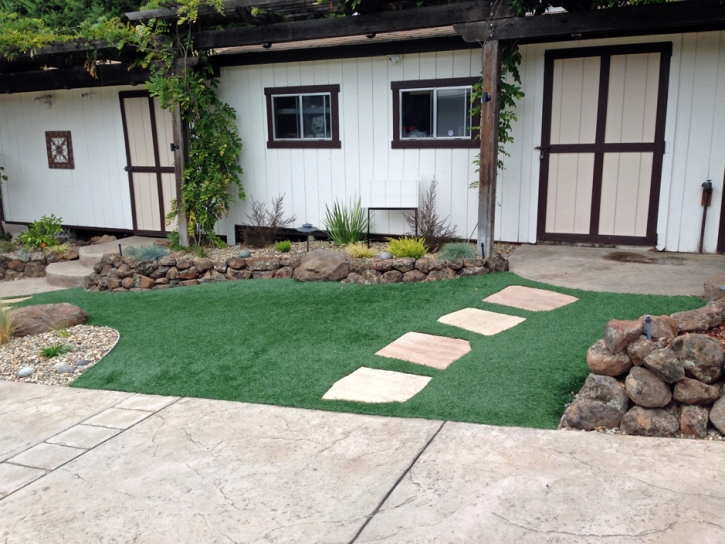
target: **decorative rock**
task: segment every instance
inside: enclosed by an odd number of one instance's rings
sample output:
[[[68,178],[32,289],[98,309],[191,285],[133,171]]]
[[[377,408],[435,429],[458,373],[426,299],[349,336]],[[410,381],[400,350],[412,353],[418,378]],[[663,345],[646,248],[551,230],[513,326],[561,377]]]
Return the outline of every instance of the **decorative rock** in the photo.
[[[725,284],[725,275],[721,275],[704,282],[704,299],[708,302],[725,298],[725,292],[722,288]]]
[[[651,329],[651,335],[653,339],[665,338],[669,339],[673,338],[677,335],[679,324],[677,320],[669,316],[651,316],[651,321],[650,325]],[[645,315],[640,318],[644,322]]]
[[[670,348],[656,350],[645,357],[643,361],[644,365],[655,373],[660,379],[669,384],[673,384],[685,377],[685,371],[682,364]]]
[[[403,275],[403,279],[402,281],[406,283],[411,282],[419,282],[425,279],[426,275],[418,270],[412,270],[407,272]]]
[[[190,256],[184,256],[176,259],[176,267],[179,271],[187,269],[193,267],[194,259]]]
[[[165,256],[158,260],[158,262],[159,266],[170,267],[174,267],[176,264],[176,259],[170,256]]]
[[[267,270],[263,271],[258,271],[252,272],[252,278],[257,279],[270,279],[274,278],[274,273],[275,275],[276,270]]]
[[[23,250],[19,250],[16,254],[16,258],[22,262],[27,263],[31,261],[31,254]]]
[[[725,434],[725,395],[715,402],[710,412],[709,418],[712,423],[720,433]]]
[[[226,277],[230,280],[245,280],[251,278],[251,272],[248,270],[239,270],[229,267],[226,272]]]
[[[385,260],[393,259],[393,255],[390,253],[386,251],[382,251],[380,254],[380,259]]]
[[[190,280],[198,278],[200,272],[193,266],[179,271],[178,277],[183,280]]]
[[[389,271],[393,269],[393,260],[385,260],[383,261],[374,261],[370,264],[369,268],[381,272],[385,272]]]
[[[129,290],[129,289],[122,287],[118,287],[120,288],[113,289],[113,292],[128,292]],[[90,291],[92,291],[92,289],[87,289]],[[98,288],[96,287],[95,289],[97,290]]]
[[[61,374],[69,373],[73,373],[76,369],[74,367],[66,364],[62,364],[56,367],[56,373]]]
[[[435,270],[440,270],[444,268],[443,264],[438,261],[434,259],[420,259],[416,261],[415,268],[425,274]]]
[[[443,280],[448,280],[457,277],[454,271],[448,268],[444,268],[440,270],[434,270],[429,273],[425,281],[428,282]]]
[[[646,336],[642,335],[636,340],[627,345],[626,351],[635,366],[642,366],[644,358],[655,350],[663,348],[664,344],[661,345],[653,341],[647,340]]]
[[[398,258],[391,261],[394,268],[402,273],[405,273],[414,269],[415,263],[415,258]]]
[[[24,275],[29,278],[37,278],[45,276],[45,267],[44,263],[34,262],[36,261],[25,264],[24,271]]]
[[[503,272],[509,270],[509,264],[507,259],[501,255],[496,254],[484,260],[484,265],[489,271],[494,272]]]
[[[131,289],[134,285],[134,279],[131,277],[127,277],[129,278],[124,278],[122,281],[122,287],[126,289]]]
[[[143,289],[148,289],[152,288],[155,284],[155,280],[143,275],[139,275],[134,278],[134,286]]]
[[[470,276],[481,275],[485,274],[489,272],[489,270],[482,266],[480,267],[465,267],[459,271],[459,276],[464,277]]]
[[[122,284],[122,280],[117,278],[108,278],[107,281],[107,286],[109,290],[113,290],[119,288]]]
[[[279,268],[279,259],[275,257],[260,256],[252,258],[247,261],[247,268],[252,271],[268,271],[275,270]]]
[[[231,268],[236,270],[240,270],[246,268],[246,260],[238,257],[228,258],[226,262],[228,268]]]
[[[222,274],[212,269],[211,270],[207,270],[199,280],[199,283],[213,283],[217,282],[228,281],[226,277]]]
[[[353,284],[361,283],[362,277],[359,273],[351,272],[343,281],[342,279],[342,283]]]
[[[562,419],[562,425],[579,429],[592,430],[599,427],[613,428],[619,426],[621,420],[629,406],[629,400],[624,390],[618,381],[611,377],[590,374],[587,378],[577,397],[567,409]]]
[[[709,404],[720,398],[721,392],[719,388],[715,386],[707,385],[697,380],[688,378],[684,378],[675,384],[673,398],[679,402],[690,405],[702,405]]]
[[[173,268],[170,268],[166,275],[166,278],[170,280],[177,280],[179,277],[179,272],[177,268],[175,267],[171,267]]]
[[[455,259],[453,260],[447,261],[446,265],[449,269],[458,271],[462,269],[463,267],[463,260],[461,259]]]
[[[480,258],[481,257],[478,257],[474,258],[469,258],[463,259],[463,266],[467,268],[470,267],[485,267],[484,259]]]
[[[133,269],[127,264],[123,263],[117,270],[117,277],[121,278],[121,279],[129,277],[133,275],[134,273]]]
[[[10,270],[15,271],[21,272],[24,270],[25,264],[25,263],[20,260],[16,259],[9,262],[6,267]]]
[[[168,278],[164,277],[163,277],[155,280],[156,285],[164,285],[169,283],[170,281]]]
[[[361,276],[361,283],[366,284],[380,284],[380,272],[373,270],[366,270]]]
[[[45,264],[46,260],[45,255],[41,252],[35,252],[31,253],[30,258],[31,262],[42,263],[40,264]]]
[[[224,263],[222,264],[214,264],[214,270],[223,274],[226,273],[227,267],[228,266]]]
[[[614,354],[616,354],[624,350],[629,343],[639,338],[643,331],[644,323],[640,320],[629,321],[621,320],[610,320],[605,329],[604,340],[607,349]]]
[[[94,245],[112,242],[117,240],[116,236],[110,235],[102,235],[95,243],[94,241]]]
[[[158,269],[158,265],[155,260],[149,260],[145,261],[139,262],[136,268],[137,272],[142,275],[146,276],[150,276],[154,271]]]
[[[243,259],[245,259],[251,257],[251,254],[249,250],[243,249],[242,249],[239,254],[239,257]]]
[[[17,323],[17,327],[14,335],[19,337],[47,332],[54,329],[65,327],[69,328],[77,325],[86,323],[88,315],[86,311],[74,305],[67,303],[61,303],[57,304],[49,304],[28,306],[17,309],[15,313],[15,318]]]
[[[627,395],[635,404],[648,408],[658,408],[666,406],[672,400],[672,394],[669,387],[652,372],[642,367],[635,367],[630,372],[625,381],[625,387]]]
[[[398,283],[402,281],[403,275],[400,271],[396,270],[392,270],[384,273],[380,278],[380,283],[385,284]]]
[[[708,336],[700,334],[690,334],[678,337],[670,344],[674,352],[682,363],[687,374],[704,383],[711,384],[717,381],[722,375],[723,362],[725,361],[725,351],[718,341]]]
[[[64,258],[66,260],[75,260],[79,258],[79,248],[77,247],[72,247],[65,253]]]
[[[709,416],[709,410],[701,406],[683,406],[680,418],[680,429],[684,435],[694,438],[705,438],[707,435],[707,428]]]
[[[679,332],[703,332],[722,324],[722,314],[717,307],[709,305],[695,310],[674,313],[670,316],[678,322]]]
[[[349,273],[350,259],[346,252],[321,249],[317,249],[306,254],[299,267],[295,269],[293,277],[299,281],[339,281],[345,278]]]
[[[622,419],[620,427],[623,433],[630,435],[651,436],[671,436],[679,430],[679,419],[667,411],[662,409],[647,409],[640,406],[635,406],[626,413]]]
[[[302,260],[301,256],[294,255],[292,256],[284,256],[280,258],[280,267],[290,267],[294,270],[299,266]]]
[[[148,276],[154,279],[165,278],[168,272],[171,268],[167,266],[159,266]]]
[[[84,360],[78,361],[73,364],[77,367],[82,367],[90,364],[92,363],[88,360]]]
[[[281,279],[291,278],[293,274],[294,269],[289,266],[285,266],[287,267],[282,267],[275,271],[274,273],[274,277],[277,278],[283,278]]]
[[[20,378],[24,378],[29,377],[33,375],[35,371],[35,367],[27,366],[20,369],[17,375]]]
[[[606,347],[603,340],[599,340],[588,349],[587,356],[587,362],[590,369],[594,374],[616,377],[628,372],[633,366],[630,357],[624,352],[614,355]]]
[[[194,259],[194,265],[199,272],[199,273],[203,273],[209,270],[213,269],[214,265],[213,261],[210,259],[204,258]]]
[[[190,286],[199,285],[199,281],[195,279],[191,279],[193,280],[188,280],[180,281],[178,285],[183,286]]]

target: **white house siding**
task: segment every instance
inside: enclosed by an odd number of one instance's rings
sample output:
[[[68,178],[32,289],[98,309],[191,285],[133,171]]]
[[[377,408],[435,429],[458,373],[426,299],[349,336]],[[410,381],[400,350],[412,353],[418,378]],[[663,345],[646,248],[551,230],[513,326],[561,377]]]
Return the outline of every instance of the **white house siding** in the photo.
[[[119,229],[132,229],[132,221],[128,175],[124,170],[126,164],[125,147],[118,93],[134,87],[110,87],[104,88],[64,90],[6,95],[0,96],[0,162],[9,178],[2,190],[7,221],[30,222],[52,213],[61,218],[66,225]],[[49,169],[48,164],[45,139],[45,131],[71,131],[75,169]],[[50,94],[53,98],[51,108],[47,108],[34,98]],[[91,96],[84,98],[80,94],[91,92]]]
[[[533,149],[540,144],[543,103],[544,55],[546,50],[553,49],[634,43],[669,41],[673,43],[666,125],[666,152],[664,158],[658,221],[658,248],[672,251],[693,252],[698,250],[702,213],[701,198],[701,183],[710,178],[714,184],[713,204],[709,210],[703,250],[710,253],[716,250],[725,165],[725,33],[721,32],[700,33],[529,45],[520,46],[523,59],[520,69],[523,89],[526,95],[517,105],[518,120],[513,129],[514,143],[505,147],[512,156],[505,159],[505,170],[500,177],[497,192],[496,238],[502,240],[535,243],[538,200],[539,170],[539,152]]]
[[[326,60],[222,68],[219,97],[235,108],[243,145],[241,164],[244,170],[242,178],[248,200],[233,205],[230,216],[221,223],[219,232],[233,239],[234,225],[247,223],[251,198],[268,203],[277,196],[284,194],[287,213],[297,215],[297,225],[307,222],[322,227],[326,207],[336,199],[347,202],[361,194],[361,181],[419,180],[421,196],[434,178],[438,181],[438,210],[443,217],[449,216],[460,236],[469,237],[477,222],[477,191],[469,188],[470,182],[477,178],[473,161],[477,154],[477,149],[391,149],[393,125],[391,81],[478,76],[481,71],[481,49],[468,50],[403,55],[399,63],[393,63],[386,56],[338,60]],[[267,124],[264,88],[323,84],[340,84],[339,113],[341,149],[267,149]],[[401,234],[407,231],[402,212],[375,212],[375,232]]]

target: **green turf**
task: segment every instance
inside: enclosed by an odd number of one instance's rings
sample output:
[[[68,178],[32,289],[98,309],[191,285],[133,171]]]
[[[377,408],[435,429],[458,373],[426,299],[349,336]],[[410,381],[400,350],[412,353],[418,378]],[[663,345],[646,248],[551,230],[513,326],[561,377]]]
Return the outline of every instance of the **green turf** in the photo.
[[[132,293],[88,293],[79,289],[35,295],[30,303],[71,302],[89,311],[89,324],[112,326],[120,331],[121,341],[103,361],[78,378],[74,386],[170,395],[212,398],[351,412],[546,428],[555,428],[564,407],[589,373],[584,357],[589,346],[602,336],[606,322],[611,318],[632,319],[647,313],[659,315],[702,306],[698,298],[608,294],[553,288],[522,279],[508,272],[449,281],[371,286],[330,283],[299,283],[293,280],[241,281],[167,290]],[[408,402],[376,405],[320,399],[333,383],[362,366],[433,376],[426,388]],[[375,356],[375,352],[408,331],[470,339],[472,351],[444,371]],[[511,284],[543,287],[580,297],[578,302],[550,312],[530,312],[481,302],[483,298]],[[526,317],[526,322],[492,337],[486,337],[435,322],[440,316],[467,307],[479,308]]]

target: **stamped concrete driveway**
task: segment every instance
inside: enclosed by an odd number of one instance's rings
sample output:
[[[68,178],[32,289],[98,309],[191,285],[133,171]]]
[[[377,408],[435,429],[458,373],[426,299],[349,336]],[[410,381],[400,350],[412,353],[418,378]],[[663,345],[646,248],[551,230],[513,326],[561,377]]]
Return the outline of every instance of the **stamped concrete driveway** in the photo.
[[[639,438],[586,433],[509,428],[425,420],[374,417],[189,398],[173,398],[0,382],[0,543],[105,543],[340,542],[630,543],[725,543],[725,443]]]

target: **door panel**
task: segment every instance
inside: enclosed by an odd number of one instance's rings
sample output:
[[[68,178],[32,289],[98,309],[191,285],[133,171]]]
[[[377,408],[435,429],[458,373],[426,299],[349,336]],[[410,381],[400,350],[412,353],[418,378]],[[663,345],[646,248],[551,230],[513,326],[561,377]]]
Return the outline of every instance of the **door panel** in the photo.
[[[588,234],[590,226],[594,163],[594,154],[560,154],[552,156],[550,164],[549,191],[547,206],[547,232],[558,233],[575,233]]]
[[[590,57],[588,58],[559,59],[554,62],[554,78],[552,102],[551,144],[561,144],[595,143],[596,134],[597,108],[600,68],[600,57]]]
[[[130,164],[134,166],[155,166],[152,125],[151,127],[148,99],[142,97],[140,98],[129,98],[125,100],[126,112],[126,119],[128,130],[128,139],[131,157],[130,158]]]
[[[653,165],[653,153],[605,153],[603,167],[601,205],[600,210],[599,233],[608,235],[646,237],[650,189]]]
[[[161,174],[163,199],[166,214],[171,210],[172,201],[176,196],[176,181],[175,174],[163,173],[165,174]],[[171,223],[165,226],[166,232],[172,232],[177,230],[177,221],[175,218]]]
[[[153,99],[159,147],[160,165],[166,167],[173,167],[174,163],[174,155],[170,145],[174,142],[173,135],[172,115],[169,111],[161,108],[157,97]]]
[[[160,210],[158,194],[156,174],[144,173],[132,173],[133,184],[134,204],[136,212],[136,230],[145,231],[154,231],[159,230],[160,220]]]

